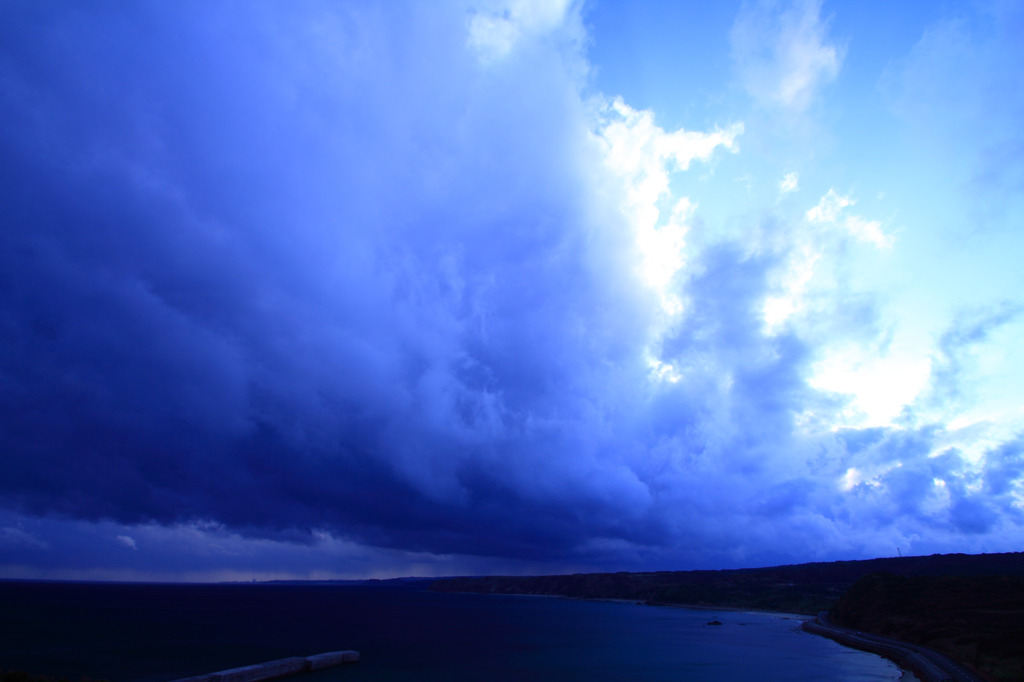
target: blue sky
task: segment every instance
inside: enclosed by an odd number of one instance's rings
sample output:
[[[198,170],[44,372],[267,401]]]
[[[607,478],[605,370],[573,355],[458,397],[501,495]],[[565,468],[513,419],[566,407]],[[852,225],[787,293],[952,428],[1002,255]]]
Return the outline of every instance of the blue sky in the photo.
[[[0,13],[0,577],[197,580],[720,568],[914,554],[1019,551],[1024,537],[1024,361],[1016,351],[1024,330],[1024,133],[1023,12],[1019,3],[671,2],[301,2],[5,3]]]

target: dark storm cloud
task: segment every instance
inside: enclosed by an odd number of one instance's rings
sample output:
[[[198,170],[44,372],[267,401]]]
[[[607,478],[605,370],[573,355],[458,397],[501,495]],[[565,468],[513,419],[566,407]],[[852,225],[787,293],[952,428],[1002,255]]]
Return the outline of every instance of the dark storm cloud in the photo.
[[[23,511],[127,522],[184,523],[208,518],[256,536],[325,528],[375,544],[491,554],[564,551],[584,533],[616,530],[615,511],[643,501],[645,489],[624,466],[601,461],[589,411],[610,408],[590,393],[610,378],[608,368],[637,363],[650,299],[640,292],[621,255],[625,225],[580,222],[588,190],[574,147],[586,144],[581,105],[572,105],[572,74],[535,72],[544,47],[484,75],[456,40],[461,23],[423,6],[331,8],[311,2],[288,8],[264,3],[244,12],[223,3],[176,6],[15,7],[4,38],[4,146],[3,353],[3,496]],[[422,23],[440,28],[431,38]]]
[[[985,483],[990,494],[1001,497],[1011,492],[1014,479],[1019,480],[1021,472],[1024,468],[1024,437],[1020,437],[1004,444],[990,451],[987,458],[985,474]]]
[[[939,458],[941,428],[830,429],[845,400],[808,386],[816,334],[875,334],[872,302],[850,301],[824,313],[812,334],[764,329],[764,304],[788,255],[714,241],[694,250],[672,284],[686,311],[668,324],[657,293],[644,284],[623,181],[608,166],[595,132],[594,104],[584,100],[579,38],[571,27],[549,32],[536,16],[509,34],[519,41],[508,55],[468,48],[473,8],[427,3],[317,3],[36,4],[8,3],[0,27],[0,509],[0,566],[187,574],[191,569],[299,574],[320,569],[365,576],[379,567],[437,572],[438,557],[501,558],[500,566],[709,567],[869,552],[931,528],[985,535],[1012,503],[1020,454],[1011,448],[994,451],[987,485],[1000,499],[979,501],[975,473],[958,454]],[[948,502],[934,512],[936,477],[947,481]],[[667,372],[655,379],[652,355]]]

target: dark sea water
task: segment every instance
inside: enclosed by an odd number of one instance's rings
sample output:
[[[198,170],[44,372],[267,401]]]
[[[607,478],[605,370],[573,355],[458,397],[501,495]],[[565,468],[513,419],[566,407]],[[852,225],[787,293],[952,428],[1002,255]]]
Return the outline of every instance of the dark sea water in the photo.
[[[0,667],[79,679],[82,675],[119,682],[157,682],[291,656],[345,649],[361,651],[361,662],[294,678],[307,682],[403,680],[702,680],[805,680],[866,681],[899,679],[901,671],[891,662],[797,630],[800,620],[773,615],[654,607],[626,603],[590,602],[550,598],[445,594],[424,591],[422,585],[162,585],[0,582]],[[723,622],[720,626],[707,625],[712,618]]]

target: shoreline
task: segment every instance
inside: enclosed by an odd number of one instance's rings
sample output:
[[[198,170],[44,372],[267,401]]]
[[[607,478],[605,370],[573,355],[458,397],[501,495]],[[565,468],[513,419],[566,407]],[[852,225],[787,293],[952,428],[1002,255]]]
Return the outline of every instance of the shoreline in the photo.
[[[486,596],[504,596],[550,598],[571,600],[631,604],[641,606],[676,608],[711,612],[718,611],[758,614],[763,615],[780,616],[790,619],[804,621],[813,620],[816,616],[809,614],[801,614],[792,612],[740,607],[644,601],[632,599],[628,599],[597,597],[577,597],[565,595],[525,593],[512,593],[496,592],[492,593],[468,592],[451,592],[451,594],[472,594]]]
[[[939,652],[922,646],[908,643],[898,640],[852,630],[831,623],[827,612],[822,612],[818,616],[803,623],[801,629],[806,632],[831,639],[841,645],[875,654],[894,662],[902,669],[910,671],[923,682],[986,682],[984,678]]]
[[[694,604],[682,604],[655,602],[636,602],[644,605],[707,611],[720,611],[763,615],[778,616],[787,619],[798,620],[804,622],[809,620],[813,620],[815,616],[784,611],[776,611],[761,609],[739,607],[719,606],[713,606]]]
[[[795,629],[805,633],[824,637],[849,648],[877,655],[896,664],[904,676],[908,673],[921,682],[986,682],[981,678],[965,670],[963,676],[957,677],[946,674],[924,654],[914,650],[921,647],[886,638],[888,642],[871,643],[866,641],[862,643],[846,636],[845,629],[830,623],[822,624],[822,617],[827,621],[827,612],[815,615],[737,607],[638,601],[629,599],[575,597],[563,595],[519,593],[500,593],[458,592],[454,594],[473,594],[485,596],[506,596],[563,599],[570,600],[632,604],[640,606],[663,607],[709,612],[721,611],[733,613],[745,613],[777,617],[781,619],[800,621]],[[940,653],[924,650],[946,659],[947,663],[961,670],[960,666]],[[921,666],[918,658],[923,658],[926,662]]]

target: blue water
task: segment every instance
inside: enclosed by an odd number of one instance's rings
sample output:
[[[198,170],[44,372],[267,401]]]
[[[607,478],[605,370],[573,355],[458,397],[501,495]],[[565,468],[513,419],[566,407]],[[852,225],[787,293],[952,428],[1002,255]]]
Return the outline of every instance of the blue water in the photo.
[[[797,630],[800,620],[773,615],[652,607],[626,603],[590,602],[550,598],[442,594],[425,591],[418,585],[133,585],[0,582],[0,668],[25,670],[78,679],[83,675],[120,682],[157,682],[279,658],[342,649],[360,650],[361,662],[304,676],[302,682],[430,680],[708,680],[807,680],[866,681],[900,679],[900,670],[888,661]],[[707,625],[714,618],[721,626]]]

